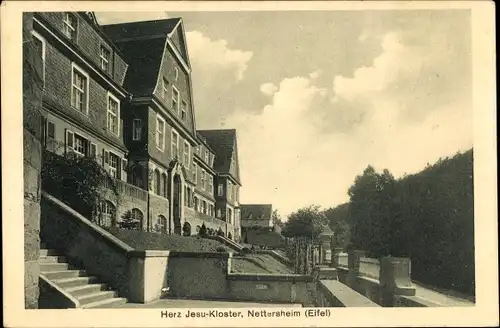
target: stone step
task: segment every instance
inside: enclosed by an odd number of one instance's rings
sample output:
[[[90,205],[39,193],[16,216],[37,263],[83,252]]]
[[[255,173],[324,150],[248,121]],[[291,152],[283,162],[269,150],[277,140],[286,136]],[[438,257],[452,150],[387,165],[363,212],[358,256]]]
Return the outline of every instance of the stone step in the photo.
[[[53,249],[40,249],[39,257],[46,256],[55,256],[62,255],[59,252]]]
[[[98,282],[98,278],[95,276],[84,276],[82,277],[74,277],[70,278],[58,279],[53,280],[53,282],[62,288],[70,288],[80,286],[85,286],[85,285],[94,283]]]
[[[125,298],[112,298],[110,299],[86,304],[81,308],[112,308],[117,307],[120,305],[127,303],[127,299]]]
[[[101,301],[114,298],[118,295],[116,291],[100,291],[92,293],[88,294],[82,295],[76,297],[82,306],[86,305],[87,304]]]
[[[47,256],[40,256],[39,261],[41,263],[63,263],[67,262],[66,257],[64,256],[53,256],[49,255]]]
[[[91,294],[103,291],[107,291],[107,285],[105,284],[85,284],[87,285],[76,286],[64,289],[73,296],[77,297],[82,296],[87,294]]]
[[[52,280],[59,279],[71,278],[82,277],[86,275],[86,271],[84,270],[66,270],[62,271],[50,271],[46,272],[42,271],[40,272],[45,275],[48,279]]]
[[[59,263],[41,262],[40,265],[40,271],[45,273],[47,272],[62,271],[70,269],[70,267],[68,263]]]

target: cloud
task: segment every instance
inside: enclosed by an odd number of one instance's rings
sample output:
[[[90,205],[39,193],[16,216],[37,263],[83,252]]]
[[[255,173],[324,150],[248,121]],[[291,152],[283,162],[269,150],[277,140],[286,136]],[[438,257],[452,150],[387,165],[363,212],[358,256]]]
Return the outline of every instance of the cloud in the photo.
[[[186,32],[190,56],[198,69],[204,71],[226,71],[231,73],[236,81],[240,81],[243,79],[245,71],[247,70],[249,61],[254,54],[250,51],[246,51],[231,49],[228,46],[227,41],[220,39],[215,41],[197,31]]]
[[[312,79],[316,79],[321,75],[322,71],[323,70],[317,70],[309,74],[309,77]]]
[[[130,12],[125,11],[123,12],[95,12],[98,22],[102,25],[115,24],[131,22],[164,19],[168,18],[168,13],[159,11],[157,12],[136,12],[138,11]]]
[[[260,90],[264,95],[268,96],[272,96],[278,89],[273,83],[265,83],[260,86]]]

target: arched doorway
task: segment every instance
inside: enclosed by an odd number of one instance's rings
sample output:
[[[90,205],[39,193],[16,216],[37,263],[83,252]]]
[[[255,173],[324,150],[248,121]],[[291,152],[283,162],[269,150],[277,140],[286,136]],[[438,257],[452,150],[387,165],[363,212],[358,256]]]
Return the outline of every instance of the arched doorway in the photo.
[[[172,196],[173,204],[173,213],[174,233],[178,235],[182,234],[181,228],[182,230],[181,223],[181,198],[182,184],[180,176],[176,174],[173,179],[173,198]]]

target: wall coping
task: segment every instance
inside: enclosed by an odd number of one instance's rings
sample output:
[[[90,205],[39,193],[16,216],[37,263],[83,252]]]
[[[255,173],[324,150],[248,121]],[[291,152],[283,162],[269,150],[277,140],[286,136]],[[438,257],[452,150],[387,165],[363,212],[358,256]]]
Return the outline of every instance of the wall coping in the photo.
[[[326,293],[328,297],[339,302],[346,307],[381,307],[377,304],[351,288],[337,280],[320,280],[318,285],[321,291]]]
[[[251,281],[275,281],[308,282],[312,282],[314,278],[310,275],[296,274],[258,274],[236,273],[230,273],[226,276],[228,280]]]
[[[41,279],[48,285],[52,288],[54,289],[61,294],[67,299],[74,304],[74,308],[79,308],[80,306],[80,304],[78,300],[68,293],[63,289],[58,286],[48,279],[47,277],[40,273],[39,276],[40,280]]]
[[[129,257],[137,257],[141,258],[156,257],[169,257],[170,255],[170,251],[166,250],[135,250],[129,252]]]
[[[213,258],[226,259],[229,257],[229,253],[224,252],[219,253],[215,252],[193,252],[173,251],[169,251],[169,255],[168,256],[172,258],[183,258],[181,257],[188,258]]]
[[[118,247],[123,251],[128,253],[134,251],[134,249],[104,229],[94,224],[83,216],[53,196],[46,192],[42,190],[41,194],[43,198],[55,205],[67,213],[71,215],[89,228],[96,233],[102,236],[106,240]]]
[[[423,307],[441,307],[442,305],[417,296],[409,296],[399,295],[396,297],[398,297],[407,301],[411,303],[417,304],[422,306]]]

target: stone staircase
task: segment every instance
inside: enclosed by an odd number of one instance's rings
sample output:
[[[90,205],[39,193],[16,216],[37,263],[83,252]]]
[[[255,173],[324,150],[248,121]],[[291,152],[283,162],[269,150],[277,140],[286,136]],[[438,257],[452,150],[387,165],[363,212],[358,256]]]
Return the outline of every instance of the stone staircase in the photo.
[[[68,263],[65,257],[56,251],[51,249],[41,249],[39,261],[40,265],[40,273],[60,288],[64,290],[73,297],[78,300],[81,308],[110,308],[127,302],[127,298],[120,298],[116,291],[110,289],[106,284],[99,281],[97,277],[93,276],[88,276],[84,270],[75,267]]]

